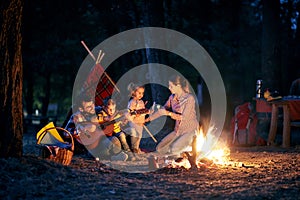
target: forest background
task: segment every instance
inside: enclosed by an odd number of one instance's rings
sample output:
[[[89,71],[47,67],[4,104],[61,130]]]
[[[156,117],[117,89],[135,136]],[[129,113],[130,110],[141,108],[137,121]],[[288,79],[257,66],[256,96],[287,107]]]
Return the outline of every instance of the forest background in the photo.
[[[106,39],[120,32],[139,27],[163,27],[178,31],[192,38],[205,48],[216,64],[224,81],[228,103],[227,126],[233,114],[234,107],[246,101],[253,101],[257,79],[262,79],[264,89],[269,88],[277,91],[282,95],[288,95],[289,88],[293,80],[300,77],[299,62],[300,40],[299,19],[300,2],[296,0],[234,0],[230,1],[222,0],[163,0],[157,1],[143,0],[90,0],[86,1],[80,0],[54,0],[48,1],[31,0],[24,3],[22,26],[23,86],[23,108],[26,115],[33,115],[38,109],[41,116],[47,116],[49,106],[57,106],[58,126],[64,120],[72,104],[72,91],[75,78],[82,61],[89,55],[80,42],[82,40],[92,49]],[[107,72],[115,82],[127,71],[131,68],[149,62],[144,49],[134,51],[120,57],[110,65]],[[155,50],[152,58],[155,62],[168,65],[179,71],[186,76],[196,91],[199,74],[191,73],[190,64],[178,56],[163,51]],[[204,103],[201,111],[204,115],[209,113],[210,107],[210,98],[204,82]]]
[[[41,117],[49,116],[49,107],[53,106],[57,109],[55,114],[58,118],[58,126],[64,120],[68,111],[72,105],[72,92],[74,81],[81,63],[89,55],[81,44],[82,39],[92,49],[106,39],[120,32],[139,27],[163,27],[178,31],[192,38],[205,48],[216,64],[224,81],[227,98],[227,119],[224,127],[228,127],[235,106],[247,101],[253,102],[256,80],[262,78],[264,89],[276,90],[282,95],[288,95],[289,88],[293,80],[300,77],[298,68],[300,45],[299,19],[300,4],[298,0],[248,0],[240,1],[210,0],[194,1],[190,0],[134,1],[104,1],[88,0],[40,1],[34,0],[26,2],[19,0],[13,1],[3,1],[0,7],[4,17],[1,21],[3,26],[1,37],[2,43],[1,55],[6,58],[10,55],[11,63],[7,59],[3,62],[1,98],[3,102],[3,113],[1,120],[6,126],[2,139],[8,144],[12,142],[9,138],[13,137],[20,138],[23,132],[21,114],[25,116],[33,116],[38,110]],[[195,90],[199,76],[186,61],[175,55],[163,51],[153,50],[151,60],[146,55],[145,49],[130,52],[114,61],[107,70],[108,74],[116,81],[132,67],[151,62],[165,64],[174,68],[186,76]],[[210,97],[204,86],[204,103],[200,112],[209,115],[210,107]],[[18,141],[11,146],[20,147]],[[0,148],[6,151],[6,144]],[[10,95],[14,101],[7,100]],[[23,90],[18,90],[19,85]]]

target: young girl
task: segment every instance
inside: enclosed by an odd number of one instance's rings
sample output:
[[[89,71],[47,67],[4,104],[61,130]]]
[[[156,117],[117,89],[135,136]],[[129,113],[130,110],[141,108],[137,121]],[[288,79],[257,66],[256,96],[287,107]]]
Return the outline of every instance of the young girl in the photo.
[[[143,114],[139,114],[130,116],[129,122],[131,137],[131,148],[133,152],[138,154],[142,153],[139,146],[140,146],[140,142],[142,137],[143,127],[143,126],[145,122],[145,116],[147,113]],[[143,85],[131,83],[128,85],[128,89],[131,97],[128,104],[129,113],[137,110],[145,109],[145,104],[143,100],[142,99],[144,95],[145,88],[144,85]]]

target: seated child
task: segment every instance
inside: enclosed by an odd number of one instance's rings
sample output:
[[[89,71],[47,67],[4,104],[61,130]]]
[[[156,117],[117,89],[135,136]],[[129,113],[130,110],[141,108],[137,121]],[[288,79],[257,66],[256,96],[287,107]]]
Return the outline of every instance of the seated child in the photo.
[[[114,136],[118,138],[121,144],[123,149],[129,157],[129,160],[134,160],[134,157],[128,144],[126,138],[126,134],[122,131],[121,126],[126,124],[126,119],[120,111],[119,113],[116,109],[116,103],[113,99],[109,98],[105,100],[103,108],[103,111],[98,115],[98,119],[103,132],[108,137]]]

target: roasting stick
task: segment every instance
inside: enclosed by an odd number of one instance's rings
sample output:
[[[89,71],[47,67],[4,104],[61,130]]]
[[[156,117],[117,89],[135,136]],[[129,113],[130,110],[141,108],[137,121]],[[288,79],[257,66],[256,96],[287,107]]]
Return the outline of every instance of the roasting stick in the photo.
[[[100,63],[100,62],[104,56],[104,53],[102,53],[102,50],[100,50],[98,55],[97,60],[95,57],[92,52],[91,52],[87,46],[84,42],[85,41],[81,41],[82,44],[88,52],[91,57],[92,57],[95,62],[96,60],[96,64]],[[120,90],[119,89],[114,82],[106,72],[105,71],[103,72],[104,74],[109,80],[113,85],[118,92],[120,93]]]
[[[157,141],[153,135],[145,125],[143,125],[143,126],[146,131],[151,137],[156,144],[157,142]]]

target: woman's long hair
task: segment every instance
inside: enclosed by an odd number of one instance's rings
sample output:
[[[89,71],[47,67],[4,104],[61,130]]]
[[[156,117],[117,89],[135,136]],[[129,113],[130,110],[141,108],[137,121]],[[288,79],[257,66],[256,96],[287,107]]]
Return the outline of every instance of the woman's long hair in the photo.
[[[185,91],[183,92],[190,93],[190,90],[188,81],[186,79],[179,75],[174,75],[168,80],[171,82],[175,85],[181,85],[181,88]]]

